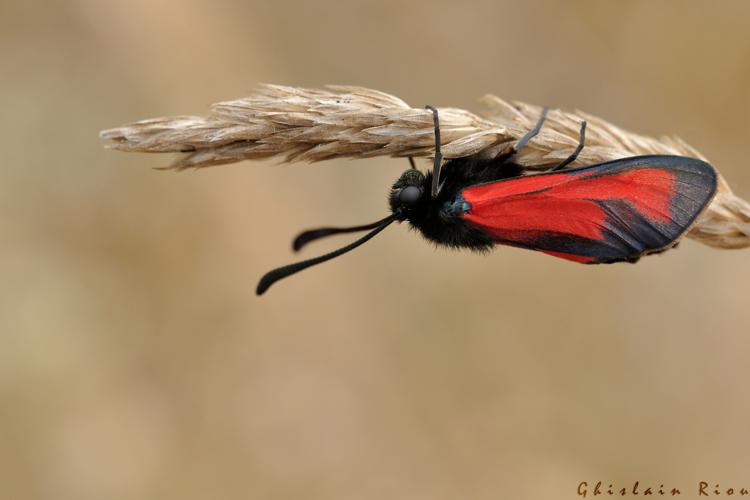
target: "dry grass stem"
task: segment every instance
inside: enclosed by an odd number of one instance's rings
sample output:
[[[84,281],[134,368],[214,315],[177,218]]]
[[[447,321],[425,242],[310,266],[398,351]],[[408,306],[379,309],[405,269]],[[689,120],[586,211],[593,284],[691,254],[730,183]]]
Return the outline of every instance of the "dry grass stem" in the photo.
[[[366,158],[378,156],[408,157],[428,157],[434,153],[432,114],[421,108],[413,108],[398,98],[375,90],[357,87],[331,86],[326,90],[266,85],[247,98],[213,104],[208,117],[188,116],[149,119],[101,132],[101,136],[115,150],[138,152],[181,153],[169,168],[181,170],[279,156],[285,161],[318,161],[336,158]],[[628,132],[601,119],[584,113],[551,110],[540,134],[518,153],[516,161],[530,171],[544,171],[568,156],[577,145],[580,123],[584,118],[588,123],[586,146],[573,166],[582,166],[640,154],[672,154],[705,159],[700,153],[678,138],[664,137],[657,139]],[[480,153],[491,157],[500,154],[534,125],[541,111],[540,107],[518,102],[510,103],[492,95],[483,97],[487,110],[482,117],[461,109],[439,107],[444,158],[456,158]],[[718,248],[741,248],[750,246],[750,204],[733,193],[721,176],[718,194],[686,236]]]

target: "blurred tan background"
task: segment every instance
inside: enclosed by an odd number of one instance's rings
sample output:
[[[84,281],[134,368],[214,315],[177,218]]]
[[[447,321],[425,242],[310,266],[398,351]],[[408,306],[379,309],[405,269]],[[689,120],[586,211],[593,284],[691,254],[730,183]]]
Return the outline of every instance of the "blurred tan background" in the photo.
[[[97,131],[151,116],[204,113],[211,102],[244,96],[259,82],[314,86],[332,83],[364,85],[396,94],[412,104],[480,108],[477,98],[486,93],[569,109],[580,108],[642,134],[678,134],[705,154],[744,198],[750,197],[750,124],[750,2],[555,2],[316,1],[80,0],[29,2],[1,0],[0,5],[0,134],[0,254],[0,499],[573,499],[580,480],[677,486],[692,498],[698,480],[750,487],[750,327],[750,251],[718,251],[687,240],[677,250],[630,264],[590,268],[509,247],[484,256],[436,250],[398,225],[354,253],[274,286],[261,300],[253,295],[257,280],[266,270],[295,260],[288,246],[298,230],[323,224],[357,224],[383,217],[389,184],[408,166],[404,160],[339,161],[313,165],[241,164],[178,174],[153,170],[171,158],[105,151]],[[319,244],[308,255],[341,246],[346,237]]]

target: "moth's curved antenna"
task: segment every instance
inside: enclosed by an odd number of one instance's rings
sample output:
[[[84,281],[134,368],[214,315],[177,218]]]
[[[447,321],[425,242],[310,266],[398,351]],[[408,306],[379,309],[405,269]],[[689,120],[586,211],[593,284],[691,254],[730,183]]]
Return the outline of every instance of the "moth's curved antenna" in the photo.
[[[425,108],[431,111],[433,115],[435,142],[435,153],[433,167],[433,174],[431,192],[432,199],[436,198],[440,191],[441,186],[439,181],[442,165],[441,139],[438,110],[428,104]]]
[[[256,295],[262,295],[271,285],[280,280],[312,266],[325,262],[348,252],[367,242],[402,215],[398,213],[394,213],[389,216],[381,220],[373,230],[358,240],[344,247],[324,255],[275,269],[265,274],[258,283],[256,290]]]
[[[387,218],[383,219],[369,224],[349,227],[324,227],[305,231],[299,234],[293,241],[292,247],[295,252],[301,250],[304,246],[313,241],[328,236],[338,234],[363,231],[373,229],[385,222]]]

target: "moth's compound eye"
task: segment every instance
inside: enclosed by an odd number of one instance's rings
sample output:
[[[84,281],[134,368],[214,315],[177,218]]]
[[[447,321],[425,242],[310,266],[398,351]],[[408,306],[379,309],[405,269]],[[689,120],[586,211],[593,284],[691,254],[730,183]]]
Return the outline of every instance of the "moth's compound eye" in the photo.
[[[407,186],[400,191],[399,196],[399,201],[402,205],[407,206],[412,206],[416,204],[421,197],[422,193],[421,189],[416,186]]]

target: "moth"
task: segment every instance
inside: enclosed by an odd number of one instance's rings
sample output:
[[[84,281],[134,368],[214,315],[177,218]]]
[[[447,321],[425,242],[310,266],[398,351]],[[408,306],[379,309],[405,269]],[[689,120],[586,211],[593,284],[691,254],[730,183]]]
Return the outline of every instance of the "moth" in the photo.
[[[255,291],[260,296],[275,282],[310,267],[342,255],[365,243],[394,222],[406,222],[431,242],[450,247],[486,251],[499,244],[535,250],[557,257],[585,264],[636,262],[643,256],[661,252],[674,246],[713,199],[717,189],[717,173],[710,164],[694,158],[664,155],[636,156],[579,168],[563,169],[577,158],[585,144],[586,121],[581,123],[579,143],[573,153],[561,163],[545,173],[522,176],[522,168],[514,160],[514,155],[539,133],[546,117],[546,107],[535,126],[505,153],[495,158],[486,158],[480,154],[442,161],[439,116],[437,109],[427,106],[434,116],[435,153],[432,172],[421,173],[410,158],[411,167],[393,184],[389,195],[390,215],[371,224],[349,227],[326,227],[302,232],[292,243],[296,252],[312,241],[334,234],[371,231],[357,241],[324,255],[275,269],[263,275]]]

